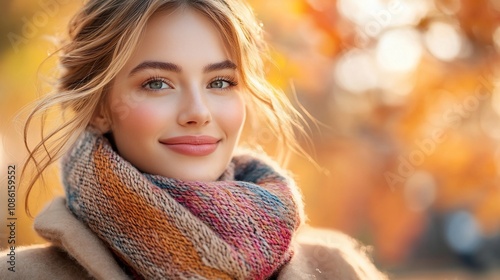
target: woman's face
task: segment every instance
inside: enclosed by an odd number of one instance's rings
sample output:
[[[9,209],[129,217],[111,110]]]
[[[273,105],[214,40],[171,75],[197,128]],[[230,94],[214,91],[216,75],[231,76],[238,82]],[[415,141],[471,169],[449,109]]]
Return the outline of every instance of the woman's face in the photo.
[[[107,102],[111,125],[111,131],[119,154],[140,170],[145,172],[183,180],[212,181],[217,179],[227,167],[239,138],[245,119],[245,106],[241,87],[238,83],[237,66],[228,54],[218,31],[210,20],[198,12],[188,8],[155,15],[147,25],[144,36],[130,59],[114,80]]]

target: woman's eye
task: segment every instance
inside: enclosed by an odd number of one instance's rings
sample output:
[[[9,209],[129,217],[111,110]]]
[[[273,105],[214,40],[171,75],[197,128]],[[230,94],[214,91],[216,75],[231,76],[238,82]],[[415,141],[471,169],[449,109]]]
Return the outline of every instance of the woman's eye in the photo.
[[[159,80],[153,80],[144,84],[144,88],[151,90],[158,90],[167,89],[171,88],[165,81]]]
[[[214,88],[223,89],[228,87],[232,85],[230,82],[223,80],[215,80],[209,84],[209,88]]]

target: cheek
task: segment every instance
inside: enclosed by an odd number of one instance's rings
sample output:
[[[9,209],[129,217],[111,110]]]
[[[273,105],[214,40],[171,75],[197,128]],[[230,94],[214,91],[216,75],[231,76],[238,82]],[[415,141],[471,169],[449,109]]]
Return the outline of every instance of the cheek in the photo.
[[[122,121],[131,119],[130,115],[135,113],[136,110],[144,106],[144,101],[146,100],[146,96],[138,92],[128,90],[125,86],[120,87],[118,86],[110,95],[108,100],[110,115],[114,123],[118,123]]]
[[[138,135],[157,130],[166,121],[168,121],[168,116],[165,115],[166,110],[158,110],[158,104],[154,102],[144,101],[141,101],[127,105],[123,104],[119,107],[115,107],[121,109],[112,113],[112,130],[117,133],[124,132],[131,136],[134,135]]]
[[[245,121],[246,115],[245,103],[240,97],[223,108],[221,108],[219,117],[220,121],[227,131],[229,133],[237,134],[238,137]]]

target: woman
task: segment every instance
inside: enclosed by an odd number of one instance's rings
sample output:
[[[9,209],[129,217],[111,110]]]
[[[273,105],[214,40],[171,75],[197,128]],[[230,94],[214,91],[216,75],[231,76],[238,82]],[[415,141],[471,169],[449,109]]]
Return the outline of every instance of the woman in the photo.
[[[339,234],[309,229],[303,226],[304,218],[301,196],[293,181],[271,160],[254,152],[241,152],[237,147],[246,124],[268,125],[285,149],[302,152],[293,134],[300,117],[281,92],[273,88],[264,78],[262,54],[265,49],[260,28],[247,4],[235,0],[91,1],[87,2],[70,24],[70,38],[62,48],[60,60],[62,70],[57,91],[43,100],[28,119],[26,134],[32,117],[60,104],[69,118],[30,151],[30,161],[40,170],[30,183],[30,189],[46,167],[62,156],[62,180],[66,193],[66,198],[55,198],[35,220],[35,230],[49,241],[48,245],[18,249],[16,253],[16,273],[6,273],[12,278],[63,279],[385,279],[351,240]],[[2,266],[9,265],[3,253]],[[39,157],[45,150],[47,157]]]

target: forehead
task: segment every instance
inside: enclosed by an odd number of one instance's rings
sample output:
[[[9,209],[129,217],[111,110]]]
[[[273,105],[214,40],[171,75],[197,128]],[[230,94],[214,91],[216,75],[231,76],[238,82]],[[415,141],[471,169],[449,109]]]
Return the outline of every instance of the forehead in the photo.
[[[195,57],[200,54],[205,54],[211,56],[220,56],[214,59],[231,58],[232,49],[227,42],[224,35],[211,18],[202,12],[190,7],[179,7],[179,8],[156,12],[149,20],[146,25],[134,55],[148,55],[169,54],[176,57],[181,58],[185,56]]]

